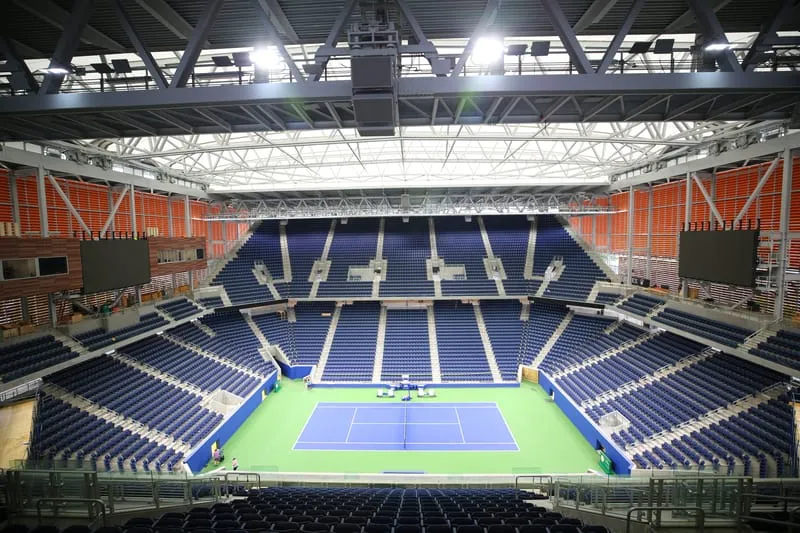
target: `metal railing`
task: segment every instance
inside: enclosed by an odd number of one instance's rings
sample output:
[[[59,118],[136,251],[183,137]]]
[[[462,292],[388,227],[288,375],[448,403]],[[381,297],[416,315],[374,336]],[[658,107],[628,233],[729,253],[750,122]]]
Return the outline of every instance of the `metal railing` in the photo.
[[[649,511],[648,513],[656,512],[656,518],[655,523],[648,518],[644,523],[661,527],[661,511],[696,511],[697,515],[695,519],[695,527],[694,531],[698,533],[703,533],[705,521],[705,511],[700,507],[680,507],[678,506],[672,507],[644,506],[642,507],[634,507],[628,510],[626,517],[626,533],[630,533],[631,519],[631,515],[635,512]]]
[[[520,497],[519,492],[521,490],[529,490],[536,494],[545,495],[549,498],[553,493],[553,479],[552,475],[516,475],[514,481],[514,485],[518,498]],[[524,479],[530,479],[531,481],[530,489],[520,486],[520,480]],[[541,481],[537,484],[537,480]]]
[[[64,505],[83,503],[87,504],[88,517],[95,520],[94,507],[98,508],[102,524],[106,525],[106,507],[103,501],[98,499],[76,498],[43,498],[36,501],[36,509],[37,521],[41,523],[42,516],[41,509],[43,503],[53,503],[53,516],[57,516],[59,508],[54,504],[66,504]]]

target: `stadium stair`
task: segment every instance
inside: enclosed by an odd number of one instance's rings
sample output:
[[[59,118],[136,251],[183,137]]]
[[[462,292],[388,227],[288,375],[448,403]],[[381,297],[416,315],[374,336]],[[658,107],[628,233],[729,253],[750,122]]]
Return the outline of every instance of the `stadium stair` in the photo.
[[[530,221],[530,225],[524,268],[524,279],[529,280],[534,279],[534,260],[537,237],[536,217],[532,217]]]
[[[522,305],[522,306],[519,319],[521,321],[527,322],[529,320],[530,314],[530,310],[531,306],[529,301],[525,301]]]
[[[167,434],[147,426],[138,421],[111,410],[93,402],[55,384],[47,382],[43,384],[41,390],[45,393],[69,405],[110,423],[122,430],[128,430],[179,452],[185,453],[189,451],[189,447],[185,443],[174,438]]]
[[[376,345],[374,363],[371,381],[376,383],[381,381],[382,370],[384,353],[387,321],[387,306],[381,306],[378,325],[378,332],[376,341]]]
[[[540,365],[548,355],[564,331],[568,326],[574,315],[573,311],[569,311],[556,328],[550,337],[533,360],[529,366],[535,369],[538,369]]]
[[[328,231],[322,253],[319,260],[322,262],[327,261],[334,238],[337,219],[331,219],[330,227]],[[313,279],[312,286],[309,294],[309,298],[316,298],[321,280],[317,279]]]
[[[321,351],[319,360],[317,364],[315,381],[317,382],[321,381],[334,339],[338,323],[341,315],[342,306],[338,302],[334,310],[325,340]]]
[[[496,259],[492,247],[483,217],[479,216],[477,218],[481,236],[484,246],[486,257],[491,260]],[[506,296],[505,286],[504,288],[503,280],[498,278],[494,280],[496,285],[496,290],[500,296]]]
[[[140,371],[154,378],[191,393],[203,396],[204,392],[196,385],[181,380],[174,376],[160,370],[140,361],[138,361],[121,352],[115,352],[108,356],[123,364]]]
[[[432,381],[435,383],[442,383],[442,377],[439,357],[436,327],[433,305],[428,305],[427,310],[428,336],[431,363]]]
[[[433,217],[428,217],[428,230],[431,254],[431,260],[439,259],[438,250],[435,227],[435,222]],[[436,297],[442,297],[442,287],[440,279],[433,279],[434,287],[434,293]]]
[[[376,247],[375,259],[379,261],[383,260],[383,249],[385,237],[385,218],[380,218],[379,225]],[[380,285],[381,281],[380,276],[375,276],[373,280],[371,296],[377,299],[380,295]]]
[[[495,356],[494,352],[478,300],[472,304],[481,339],[493,381],[499,383],[503,381]]]
[[[293,277],[288,242],[286,227],[286,224],[281,223],[279,226],[279,234],[281,254],[283,273],[282,283],[292,283]]]
[[[597,253],[574,229],[566,218],[562,216],[555,217],[561,222],[565,230],[576,244],[579,246],[592,261],[603,273],[610,280],[615,283],[619,283],[619,277]]]
[[[272,346],[249,314],[243,314],[245,321],[255,336],[259,341],[261,345],[258,350],[258,352],[266,362],[278,369],[279,367],[276,361],[269,353],[270,348],[280,350],[282,353],[280,346]]]
[[[423,306],[413,308],[389,308],[387,312],[386,327],[381,379],[385,382],[397,382],[405,375],[409,375],[409,379],[415,382],[430,383],[432,379],[430,349],[428,336],[427,311]]]

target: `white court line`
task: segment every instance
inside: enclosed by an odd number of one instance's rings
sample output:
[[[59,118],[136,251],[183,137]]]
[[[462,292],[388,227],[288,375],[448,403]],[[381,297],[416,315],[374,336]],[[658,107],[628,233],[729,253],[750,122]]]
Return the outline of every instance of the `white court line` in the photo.
[[[459,431],[461,435],[462,440],[462,444],[466,444],[465,436],[464,435],[463,428],[461,424],[460,416],[457,407],[453,407],[454,410],[456,414],[456,416],[458,423]]]
[[[363,444],[370,445],[403,445],[402,441],[389,441],[373,442],[367,441],[347,442],[325,441],[304,441],[300,444],[314,444],[337,445],[341,445],[345,444],[352,445],[359,445]],[[465,445],[473,446],[488,445],[509,445],[513,443],[506,441],[504,442],[490,442],[468,443],[436,442],[413,442],[412,445],[460,446]],[[470,451],[484,451],[482,450],[467,450]],[[363,451],[373,451],[371,450],[360,450]],[[335,452],[339,450],[331,450]]]
[[[317,402],[314,407],[314,408],[308,417],[296,440],[293,446],[293,450],[297,445],[297,444],[301,442],[301,438],[318,407],[320,406],[320,402]]]
[[[350,425],[458,425],[458,422],[406,422],[405,424],[402,422],[354,422]]]
[[[518,452],[520,449],[511,429],[506,420],[504,416],[503,412],[499,407],[494,401],[496,410],[498,411],[502,420],[515,447]]]
[[[349,438],[358,411],[358,407],[355,407],[353,413],[348,430],[345,440],[345,443],[349,443]]]

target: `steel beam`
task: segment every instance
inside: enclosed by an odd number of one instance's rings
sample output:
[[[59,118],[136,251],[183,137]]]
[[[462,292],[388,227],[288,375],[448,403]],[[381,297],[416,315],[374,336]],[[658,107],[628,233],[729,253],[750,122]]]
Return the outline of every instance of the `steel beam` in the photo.
[[[45,169],[41,166],[37,166],[37,204],[39,213],[40,229],[40,234],[43,239],[49,237],[48,206],[46,198],[45,173]]]
[[[169,88],[181,88],[185,86],[195,66],[197,59],[205,45],[206,41],[224,1],[225,0],[208,0],[206,7],[196,27],[193,32],[170,83]]]
[[[487,0],[483,13],[470,38],[456,64],[450,74],[450,77],[456,77],[460,74],[469,58],[478,39],[483,36],[488,28],[494,20],[500,4],[500,0]]]
[[[277,30],[273,24],[269,12],[265,10],[265,6],[262,0],[252,0],[258,13],[263,25],[265,28],[272,45],[276,47],[284,61],[286,63],[295,79],[299,81],[305,81],[305,77],[296,64],[291,56],[286,49]]]
[[[129,18],[128,14],[123,5],[121,0],[111,0],[112,6],[125,32],[143,63],[159,89],[166,89],[168,85],[163,73],[150,52],[144,44]]]
[[[626,284],[631,287],[632,283],[633,261],[633,240],[635,211],[635,192],[632,186],[628,190],[629,199],[628,206],[627,235],[627,250],[628,254],[627,258],[626,279]]]
[[[605,16],[616,4],[616,0],[594,0],[592,4],[587,9],[573,27],[574,33],[579,33],[602,20]],[[632,17],[629,13],[628,18]]]
[[[66,31],[70,23],[71,14],[50,0],[13,0],[14,3],[46,22],[62,31]],[[81,41],[107,51],[112,52],[124,52],[126,48],[108,36],[87,24],[79,36]]]
[[[718,20],[715,12],[707,0],[687,0],[691,10],[692,10],[705,38],[708,42],[712,42],[722,44],[727,44],[728,40],[723,29]],[[742,70],[735,55],[731,49],[726,49],[716,53],[716,60],[721,70],[728,72],[741,72]]]
[[[167,200],[168,218],[168,237],[174,237],[173,214],[172,206],[173,198],[172,196],[169,196]]]
[[[26,63],[20,54],[16,45],[13,40],[4,35],[0,35],[0,54],[7,60],[4,69],[10,71],[10,82],[13,90],[14,86],[24,85],[27,87],[27,91],[32,93],[38,91],[39,85]],[[8,24],[9,20],[4,22]]]
[[[576,34],[570,26],[558,0],[540,0],[544,9],[553,28],[565,47],[572,63],[580,74],[588,74],[594,72],[584,50],[578,41]]]
[[[431,53],[425,54],[425,56],[433,69],[434,66],[434,61],[438,61],[438,52],[434,44],[428,40],[413,13],[407,5],[405,0],[396,0],[397,5],[406,20],[417,43],[431,49]],[[436,74],[440,76],[445,74]]]
[[[57,44],[50,63],[50,67],[68,68],[80,42],[80,36],[88,22],[92,10],[93,0],[76,0],[73,5],[73,9],[70,17]],[[66,75],[62,74],[47,73],[38,92],[40,95],[57,93]]]
[[[772,162],[763,176],[759,180],[756,186],[750,194],[739,212],[733,222],[734,227],[740,223],[753,203],[758,197],[765,184],[770,178],[776,168],[778,163],[781,159],[780,157],[776,157]]]
[[[130,188],[123,188],[122,192],[110,210],[109,215],[100,232],[100,237],[105,237],[105,236],[110,226],[113,232],[114,221],[116,214],[119,208],[126,196]],[[111,195],[111,188],[109,188],[109,195]]]
[[[720,226],[724,226],[724,220],[718,210],[712,198],[706,189],[698,175],[694,173],[693,177],[694,181],[698,187],[705,200],[714,216],[720,225]]]
[[[602,74],[606,72],[616,54],[625,38],[628,34],[636,18],[640,12],[646,0],[635,0],[631,6],[628,14],[614,36],[596,70],[597,74]],[[616,0],[607,3],[613,5]],[[602,0],[595,0],[595,5]],[[578,32],[577,25],[575,31]]]
[[[683,33],[686,28],[692,24],[695,20],[694,14],[691,10],[687,10],[666,27],[662,34]],[[731,0],[708,0],[711,9],[715,12],[717,12],[731,2]]]
[[[184,211],[185,237],[192,237],[191,212],[191,208],[190,199],[188,195],[184,195]]]
[[[638,185],[665,180],[690,173],[703,171],[745,161],[753,160],[781,152],[788,148],[794,149],[800,147],[800,133],[795,133],[736,150],[731,150],[720,154],[676,164],[660,170],[643,173],[634,177],[616,180],[610,185],[609,190],[613,192],[625,189],[632,185]]]
[[[687,232],[690,228],[692,215],[692,201],[693,197],[692,192],[692,185],[693,181],[691,173],[687,172],[685,178],[685,195],[684,218],[683,230]],[[681,296],[685,298],[688,297],[688,280],[684,279],[681,279]]]
[[[166,0],[134,0],[140,7],[146,11],[157,20],[166,28],[175,35],[183,40],[188,41],[193,33],[193,29],[191,25],[169,6]],[[210,46],[210,43],[206,43],[206,47]]]
[[[783,166],[781,196],[781,207],[779,225],[780,239],[779,243],[778,266],[778,270],[776,283],[777,289],[775,300],[774,315],[776,319],[782,319],[784,315],[784,310],[786,286],[786,271],[788,267],[789,239],[789,227],[791,203],[791,197],[793,165],[792,150],[788,148],[783,151]]]
[[[103,169],[92,165],[86,165],[67,160],[47,156],[25,150],[3,146],[0,152],[0,160],[18,165],[36,168],[41,167],[46,168],[56,173],[71,176],[80,176],[108,182],[128,184],[147,189],[182,194],[190,194],[195,197],[203,199],[208,198],[207,193],[200,189],[193,189],[176,184],[147,178],[137,175]]]
[[[654,191],[652,186],[648,186],[647,226],[646,247],[646,254],[645,277],[647,280],[651,280],[652,270],[652,252],[653,230]]]
[[[69,197],[62,189],[56,180],[52,175],[47,175],[52,186],[64,203],[68,210],[77,221],[84,232],[91,234],[91,229],[86,224],[78,212],[73,205]]]
[[[358,0],[345,0],[345,4],[336,19],[328,35],[324,44],[321,48],[327,48],[335,46],[345,25],[349,20]],[[309,75],[309,80],[314,81],[319,81],[331,56],[322,54],[318,50],[315,56],[315,62],[317,70]],[[352,97],[352,91],[349,96]]]
[[[772,40],[777,38],[777,31],[795,6],[795,0],[782,0],[776,11],[762,27],[760,32],[756,37],[741,64],[742,69],[746,71],[752,71],[758,65],[758,56],[768,47]]]
[[[12,216],[12,222],[19,224],[21,223],[19,199],[18,189],[15,175],[13,173],[9,173],[8,177],[9,183],[9,192],[11,204]]]
[[[270,17],[270,18],[279,31],[285,35],[291,43],[298,43],[300,40],[296,32],[280,6],[278,0],[258,0],[261,7]]]
[[[136,202],[135,197],[135,188],[132,184],[129,187],[129,195],[130,209],[131,225],[132,233],[135,234],[137,233]]]

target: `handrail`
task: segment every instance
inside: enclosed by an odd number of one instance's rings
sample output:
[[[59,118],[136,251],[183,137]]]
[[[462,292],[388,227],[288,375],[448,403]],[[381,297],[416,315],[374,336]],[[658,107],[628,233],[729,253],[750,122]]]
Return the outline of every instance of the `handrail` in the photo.
[[[752,521],[767,524],[784,526],[788,526],[790,531],[794,531],[800,523],[800,519],[796,520],[791,519],[797,514],[800,518],[800,505],[788,510],[789,516],[789,521],[783,521],[759,517],[745,516],[740,517],[740,520]]]
[[[97,506],[100,511],[102,523],[104,526],[106,523],[106,505],[102,500],[96,499],[74,498],[42,498],[36,502],[37,521],[41,524],[41,505],[43,502],[58,503],[60,502],[65,503],[88,503],[92,507]]]
[[[671,506],[642,506],[640,507],[633,507],[628,510],[626,516],[626,533],[630,533],[631,517],[632,513],[636,511],[660,511],[669,510],[673,511],[678,510],[693,510],[698,512],[696,519],[695,525],[697,533],[703,533],[704,529],[705,512],[701,507]],[[660,524],[660,512],[658,519]]]
[[[518,499],[519,497],[519,483],[520,479],[531,479],[533,487],[537,479],[541,479],[542,480],[547,479],[548,481],[547,486],[548,496],[550,496],[553,488],[553,480],[552,475],[530,474],[526,475],[519,475],[515,476],[514,484]]]
[[[256,480],[256,485],[259,490],[261,487],[261,477],[259,473],[255,472],[239,472],[235,471],[233,472],[226,472],[224,475],[224,480],[226,487],[226,491],[228,485],[232,483],[229,480],[229,476],[234,476],[235,482],[241,482],[238,478],[244,476],[244,483],[248,483],[249,479],[254,476]]]

